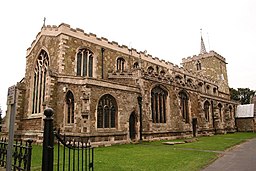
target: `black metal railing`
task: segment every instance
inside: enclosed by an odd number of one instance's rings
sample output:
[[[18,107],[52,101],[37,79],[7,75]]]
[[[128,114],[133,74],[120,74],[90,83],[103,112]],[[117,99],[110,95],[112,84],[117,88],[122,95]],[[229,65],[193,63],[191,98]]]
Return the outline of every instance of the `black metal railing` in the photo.
[[[14,145],[13,145],[12,164],[12,169],[13,171],[17,170],[22,171],[30,171],[31,167],[31,163],[32,147],[32,140],[28,140],[24,143],[20,140],[19,142],[18,139]],[[2,167],[6,167],[7,154],[7,150],[8,142],[6,138],[4,140],[3,137],[0,141],[0,166]]]
[[[42,171],[49,171],[58,170],[56,171],[64,170],[62,171],[69,170],[76,171],[76,170],[80,171],[94,170],[94,150],[89,143],[81,138],[77,138],[65,136],[60,134],[60,131],[54,131],[53,124],[53,110],[50,108],[44,110],[44,114],[46,117],[44,120],[44,126],[43,149]],[[54,151],[54,142],[57,142],[57,146]]]
[[[57,140],[57,149],[54,151],[57,152],[56,158],[57,156],[57,160],[55,161],[56,165],[55,167],[57,171],[64,170],[73,170],[71,171],[80,170],[82,171],[87,170],[93,170],[93,164],[94,150],[88,142],[88,141],[79,138],[69,137],[65,135],[61,135],[58,130],[58,132],[55,132],[55,137]]]

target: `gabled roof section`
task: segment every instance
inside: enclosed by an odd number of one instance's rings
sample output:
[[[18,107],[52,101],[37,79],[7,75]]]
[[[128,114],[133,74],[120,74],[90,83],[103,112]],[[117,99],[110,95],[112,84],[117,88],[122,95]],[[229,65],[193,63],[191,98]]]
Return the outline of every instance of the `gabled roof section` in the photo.
[[[237,108],[236,114],[236,118],[245,118],[254,117],[254,104],[248,104],[244,105],[238,105]]]

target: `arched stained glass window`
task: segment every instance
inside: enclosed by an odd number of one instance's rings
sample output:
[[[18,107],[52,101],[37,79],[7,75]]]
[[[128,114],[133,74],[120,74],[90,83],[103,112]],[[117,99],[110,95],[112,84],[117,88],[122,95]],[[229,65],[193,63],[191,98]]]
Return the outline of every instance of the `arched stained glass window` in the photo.
[[[93,77],[93,53],[89,50],[85,48],[81,49],[80,49],[77,54],[77,76],[84,76]]]
[[[46,84],[48,67],[49,65],[49,58],[47,52],[43,50],[42,49],[36,61],[36,63],[34,71],[34,75],[33,79],[34,81],[33,85],[32,104],[32,113],[39,113],[43,111],[43,103],[45,100]]]
[[[204,104],[204,112],[206,121],[209,121],[210,105],[210,104],[207,100]]]
[[[188,101],[189,99],[187,93],[183,91],[182,91],[179,93],[180,103],[182,116],[186,123],[189,123],[189,112]]]
[[[166,123],[166,102],[168,93],[159,86],[158,86],[154,88],[153,88],[151,92],[151,102],[152,118],[152,122],[155,123]]]
[[[115,128],[116,126],[117,110],[117,106],[116,101],[114,97],[108,94],[102,96],[99,101],[97,109],[97,128]]]
[[[125,69],[125,59],[121,57],[120,56],[117,60],[117,66],[116,64],[117,71],[123,72]]]

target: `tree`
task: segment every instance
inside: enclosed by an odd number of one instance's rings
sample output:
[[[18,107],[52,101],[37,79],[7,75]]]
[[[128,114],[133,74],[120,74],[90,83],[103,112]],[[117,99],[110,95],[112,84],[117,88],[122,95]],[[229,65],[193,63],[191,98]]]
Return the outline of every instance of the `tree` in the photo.
[[[253,90],[248,89],[250,88],[238,88],[237,90],[232,88],[230,88],[230,93],[232,101],[233,100],[238,101],[242,104],[250,104],[251,100],[251,98],[255,95],[255,91]]]

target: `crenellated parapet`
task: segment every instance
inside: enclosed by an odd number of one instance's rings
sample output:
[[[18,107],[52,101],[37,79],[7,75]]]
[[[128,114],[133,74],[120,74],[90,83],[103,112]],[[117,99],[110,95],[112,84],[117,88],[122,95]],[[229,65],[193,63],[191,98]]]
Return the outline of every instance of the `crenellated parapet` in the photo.
[[[77,28],[76,29],[72,28],[71,27],[70,25],[63,23],[58,26],[54,25],[48,25],[44,27],[42,27],[41,31],[38,33],[35,39],[31,44],[31,45],[27,50],[27,56],[30,54],[37,43],[42,36],[50,36],[57,37],[62,34],[70,36],[77,38],[96,44],[100,45],[105,48],[107,48],[118,51],[128,56],[132,56],[140,60],[149,62],[164,67],[170,68],[173,64],[170,62],[164,60],[157,57],[154,57],[146,52],[147,51],[139,51],[133,48],[129,48],[127,47],[129,46],[117,44],[119,43],[115,41],[109,41],[107,38],[103,37],[97,37],[97,35],[92,33],[86,33],[83,29]]]
[[[128,46],[119,44],[115,41],[110,41],[104,37],[97,37],[97,35],[92,33],[87,33],[82,29],[78,28],[74,29],[68,24],[63,23],[58,26],[55,25],[42,27],[41,31],[38,33],[35,39],[32,43],[30,48],[27,49],[27,55],[28,57],[37,43],[42,36],[46,36],[59,37],[60,41],[59,47],[60,53],[60,59],[64,58],[65,48],[65,42],[71,37],[77,38],[88,42],[102,46],[104,48],[114,50],[123,53],[124,55],[131,56],[139,62],[146,63],[146,65],[140,67],[145,71],[143,75],[150,79],[161,81],[168,83],[174,82],[177,75],[183,79],[182,81],[176,81],[176,83],[181,85],[186,84],[190,85],[195,88],[198,84],[211,85],[211,87],[217,87],[216,81],[209,76],[180,67],[168,61],[166,61],[157,57],[154,57],[145,51],[139,51],[133,48],[128,48]],[[183,64],[184,63],[191,61],[209,57],[214,56],[218,58],[223,61],[225,61],[225,58],[213,51],[208,52],[210,53],[206,53],[184,59],[182,59]],[[131,78],[135,77],[134,73],[129,73],[130,71],[126,73],[109,73],[109,78]],[[154,72],[149,74],[147,73],[147,69],[150,65],[164,69],[165,73],[161,75],[161,71],[158,73]],[[62,70],[64,64],[59,62],[59,69]]]
[[[182,59],[182,63],[186,63],[188,62],[195,61],[205,58],[211,57],[215,57],[222,61],[226,63],[226,59],[222,56],[216,52],[212,50],[209,52],[197,55],[195,55],[191,57],[184,58]]]

